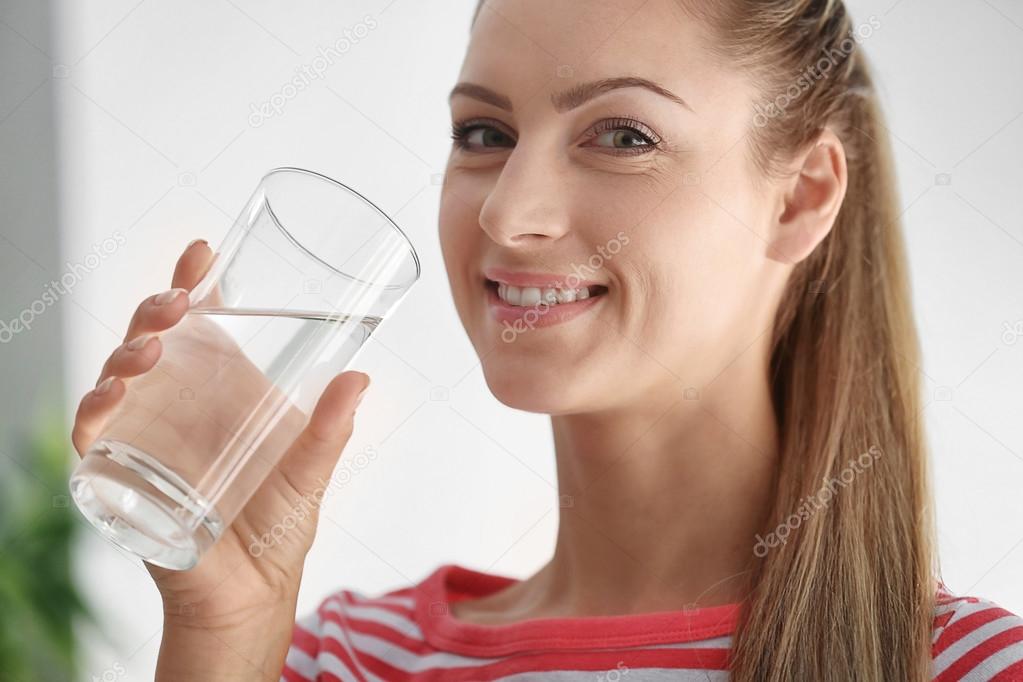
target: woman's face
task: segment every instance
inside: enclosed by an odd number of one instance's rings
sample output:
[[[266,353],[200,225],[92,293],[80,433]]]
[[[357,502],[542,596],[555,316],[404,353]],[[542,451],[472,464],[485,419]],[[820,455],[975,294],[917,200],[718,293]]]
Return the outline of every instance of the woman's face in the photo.
[[[779,264],[766,257],[777,198],[749,159],[746,136],[753,123],[754,91],[741,74],[719,63],[708,48],[713,38],[708,29],[682,13],[676,0],[556,2],[488,0],[478,17],[450,106],[460,137],[452,146],[443,187],[439,220],[441,244],[456,309],[479,356],[487,384],[499,400],[512,407],[551,414],[604,410],[642,398],[667,397],[711,381],[771,325]],[[589,300],[568,303],[573,292],[559,291],[542,276],[560,278],[564,289],[592,285]],[[557,305],[545,301],[544,284],[553,289]],[[515,298],[517,288],[519,306],[501,302],[501,294]]]

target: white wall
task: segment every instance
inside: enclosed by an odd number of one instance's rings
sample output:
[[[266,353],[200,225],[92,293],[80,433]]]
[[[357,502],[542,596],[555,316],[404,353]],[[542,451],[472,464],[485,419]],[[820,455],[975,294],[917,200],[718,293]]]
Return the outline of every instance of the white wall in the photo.
[[[264,0],[133,0],[81,3],[64,0],[56,5],[58,39],[50,56],[22,47],[25,64],[51,61],[61,130],[65,259],[79,261],[104,239],[121,232],[126,240],[78,285],[62,306],[67,331],[68,410],[92,384],[103,359],[116,344],[138,299],[167,287],[174,259],[187,241],[202,235],[216,244],[264,170],[285,164],[308,167],[353,184],[381,205],[410,235],[422,256],[424,277],[393,319],[372,339],[356,365],[373,376],[350,451],[374,444],[381,456],[328,501],[301,595],[301,611],[341,585],[377,592],[417,580],[439,563],[452,561],[519,577],[540,564],[552,546],[556,517],[552,448],[546,419],[504,408],[489,395],[451,304],[435,234],[439,189],[431,178],[443,170],[449,142],[446,98],[466,45],[473,0],[422,3],[409,0],[274,2]],[[926,414],[933,452],[945,580],[957,591],[984,595],[1023,613],[1023,497],[1017,493],[1023,472],[1023,420],[1019,419],[1023,345],[1003,339],[1003,323],[1023,325],[1023,211],[1020,206],[1023,92],[1014,81],[1023,70],[1023,8],[1012,0],[858,0],[849,4],[859,22],[875,14],[881,26],[865,44],[877,66],[894,135],[930,400]],[[142,566],[92,535],[81,551],[80,574],[113,639],[94,642],[88,671],[94,676],[121,664],[131,679],[151,679],[162,624],[158,599]],[[368,14],[378,24],[309,88],[288,101],[283,113],[254,125],[249,105],[265,101]],[[7,3],[0,17],[17,28],[17,3]]]

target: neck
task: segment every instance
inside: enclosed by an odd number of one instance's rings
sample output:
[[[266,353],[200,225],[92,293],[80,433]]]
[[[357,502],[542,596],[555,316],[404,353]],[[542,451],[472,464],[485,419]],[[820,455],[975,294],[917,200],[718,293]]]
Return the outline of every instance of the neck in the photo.
[[[608,615],[697,608],[741,601],[748,595],[757,532],[761,532],[773,498],[773,478],[777,462],[777,431],[767,380],[766,353],[750,352],[700,391],[698,397],[681,398],[683,386],[677,384],[658,399],[645,398],[641,407],[632,406],[611,412],[559,416],[552,418],[559,481],[560,521],[553,558],[537,573],[504,593],[492,605],[508,618]]]

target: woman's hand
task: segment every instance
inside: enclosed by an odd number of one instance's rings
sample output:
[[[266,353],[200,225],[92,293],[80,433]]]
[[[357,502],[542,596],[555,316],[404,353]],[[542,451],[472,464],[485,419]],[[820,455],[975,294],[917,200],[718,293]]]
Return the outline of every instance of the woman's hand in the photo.
[[[307,424],[230,526],[191,571],[174,571],[146,564],[163,599],[165,626],[157,679],[278,679],[289,643],[304,560],[314,538],[323,481],[329,479],[353,428],[353,414],[359,395],[369,383],[368,376],[357,372],[346,372],[334,378],[322,394]],[[157,363],[163,349],[158,337],[133,348],[131,341],[167,330],[179,322],[188,310],[188,292],[197,284],[212,261],[213,253],[204,241],[192,242],[177,261],[171,291],[146,298],[135,312],[122,345],[115,349],[104,365],[96,388],[82,397],[71,438],[80,456],[104,430],[109,417],[126,393],[125,379],[145,374]],[[260,538],[301,505],[305,514],[271,545],[252,550],[253,538]]]

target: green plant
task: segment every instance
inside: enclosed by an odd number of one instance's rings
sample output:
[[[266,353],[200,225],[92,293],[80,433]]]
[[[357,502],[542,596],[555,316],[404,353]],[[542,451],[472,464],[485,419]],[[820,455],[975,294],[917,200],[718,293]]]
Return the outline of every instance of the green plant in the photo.
[[[72,578],[71,561],[72,547],[78,529],[67,487],[70,447],[60,415],[50,413],[36,423],[23,446],[12,455],[0,458],[0,534],[0,680],[39,681],[77,679],[77,652],[73,626],[76,619],[93,620]]]

